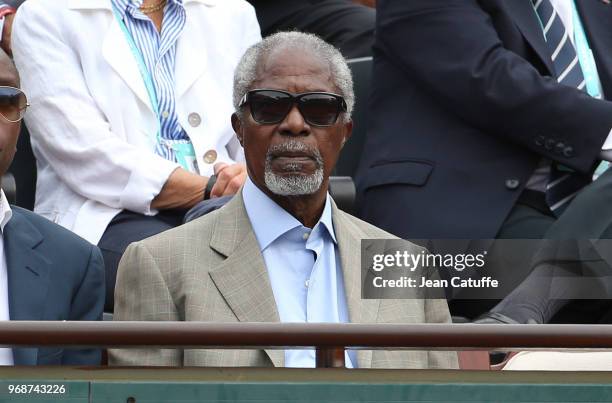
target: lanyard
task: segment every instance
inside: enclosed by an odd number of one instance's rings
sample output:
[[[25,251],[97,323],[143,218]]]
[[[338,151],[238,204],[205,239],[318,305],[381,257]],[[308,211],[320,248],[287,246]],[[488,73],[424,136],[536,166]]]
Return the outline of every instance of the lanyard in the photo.
[[[113,12],[120,26],[129,45],[131,51],[138,65],[139,70],[146,88],[151,105],[152,108],[156,116],[156,120],[160,126],[159,120],[160,120],[158,101],[155,88],[152,77],[147,67],[141,52],[137,46],[124,21],[123,21],[119,12],[113,4]],[[161,139],[161,128],[159,128],[156,137],[159,143]]]
[[[602,98],[601,87],[593,54],[587,38],[574,0],[572,3],[572,16],[574,24],[574,35],[575,47],[586,84],[586,89],[589,95],[596,98]],[[537,18],[544,33],[544,25],[536,11]]]
[[[190,141],[176,140],[169,140],[161,138],[161,127],[158,101],[155,88],[152,77],[147,67],[142,54],[135,42],[133,37],[130,33],[118,10],[113,5],[113,12],[125,36],[131,51],[138,65],[139,70],[146,88],[150,102],[158,123],[158,130],[156,138],[158,144],[169,148],[174,151],[174,155],[178,163],[185,169],[192,172],[198,172],[194,147]]]
[[[587,91],[593,98],[602,98],[600,82],[597,71],[597,67],[595,63],[593,53],[591,49],[587,38],[574,0],[573,2],[572,0],[574,25],[574,33],[576,49],[585,80]]]
[[[585,79],[587,92],[591,97],[602,99],[603,97],[599,78],[593,54],[587,38],[574,0],[572,1],[574,25],[574,33],[576,48],[579,60]],[[605,172],[609,167],[608,161],[602,161],[596,169],[594,173],[594,180]]]
[[[600,82],[594,57],[587,38],[575,1],[572,0],[572,15],[574,26],[574,33],[575,47],[581,69],[585,80],[587,93],[592,97],[601,99],[603,96]],[[604,160],[596,169],[594,175],[594,180],[605,171],[608,169],[609,163]],[[537,18],[544,33],[544,26],[536,11]]]

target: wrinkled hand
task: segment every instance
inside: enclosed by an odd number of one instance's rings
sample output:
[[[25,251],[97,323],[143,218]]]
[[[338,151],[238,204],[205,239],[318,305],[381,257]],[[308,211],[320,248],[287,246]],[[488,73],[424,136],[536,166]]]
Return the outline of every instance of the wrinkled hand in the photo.
[[[12,27],[15,14],[9,14],[4,17],[4,24],[2,34],[2,39],[0,42],[0,46],[11,58],[12,56],[11,39]]]
[[[214,168],[217,178],[216,182],[211,191],[211,198],[236,194],[246,180],[247,172],[245,164],[239,163],[235,164],[217,163]]]

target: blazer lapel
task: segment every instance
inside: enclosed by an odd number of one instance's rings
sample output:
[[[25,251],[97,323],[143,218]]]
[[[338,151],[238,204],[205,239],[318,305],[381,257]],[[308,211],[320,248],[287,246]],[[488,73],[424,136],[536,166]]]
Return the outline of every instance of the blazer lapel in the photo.
[[[549,50],[545,40],[541,24],[532,4],[531,0],[508,0],[504,2],[508,12],[513,18],[515,23],[527,41],[535,51],[539,57],[546,66],[550,74],[554,75],[555,70],[551,59]]]
[[[200,26],[201,22],[193,19],[197,14],[188,12],[190,7],[199,7],[203,5],[195,4],[191,5],[185,4],[186,12],[186,23],[180,39],[177,44],[176,53],[176,96],[177,100],[206,72],[207,68],[208,53],[206,51],[206,42],[205,38],[201,38],[202,35]],[[196,40],[193,38],[200,38]]]
[[[13,216],[6,226],[3,235],[7,266],[10,320],[43,320],[45,302],[48,290],[49,261],[35,249],[45,240],[38,230],[17,211],[13,209]],[[16,365],[36,365],[38,348],[13,348],[14,361]]]
[[[344,285],[349,314],[349,319],[351,323],[376,323],[377,321],[380,300],[376,299],[363,299],[361,289],[361,238],[360,234],[355,227],[347,218],[345,214],[338,209],[336,205],[332,201],[332,213],[334,228],[338,242],[338,246],[340,254]],[[367,368],[371,367],[372,355],[372,350],[359,350],[357,354],[358,368]]]
[[[154,113],[144,81],[139,69],[138,64],[121,27],[110,7],[108,11],[111,14],[112,20],[102,46],[102,53],[104,58],[124,81],[127,85],[147,107],[153,113]]]
[[[265,263],[244,206],[241,191],[220,211],[214,230],[210,245],[214,250],[227,257],[219,266],[210,271],[209,275],[240,322],[279,322],[280,320]],[[265,351],[275,366],[284,367],[284,350],[265,349]]]
[[[606,3],[601,0],[576,0],[576,5],[587,36],[589,41],[590,46],[593,51],[601,82],[604,89],[606,90],[608,98],[612,97],[612,31],[611,27],[612,23],[612,5]]]

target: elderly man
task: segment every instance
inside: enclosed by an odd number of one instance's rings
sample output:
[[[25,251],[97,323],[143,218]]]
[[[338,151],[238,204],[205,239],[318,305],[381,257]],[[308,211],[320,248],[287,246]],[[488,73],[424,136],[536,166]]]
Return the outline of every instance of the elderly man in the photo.
[[[104,299],[104,272],[102,258],[99,249],[58,225],[29,211],[9,205],[4,194],[0,190],[0,320],[101,320]],[[20,129],[20,122],[28,105],[25,93],[19,89],[19,79],[15,67],[4,51],[0,50],[0,177],[5,173],[13,158]],[[0,365],[96,365],[100,363],[100,351],[95,349],[66,349],[52,347],[48,348],[0,348]]]
[[[233,127],[245,150],[248,178],[243,190],[220,210],[180,227],[130,246],[120,264],[116,293],[115,320],[180,320],[210,322],[330,322],[392,323],[449,322],[449,314],[445,301],[413,298],[409,300],[361,300],[360,295],[360,239],[389,238],[390,235],[339,210],[328,194],[328,179],[343,145],[351,133],[350,114],[354,100],[350,72],[343,58],[335,48],[312,35],[293,32],[276,34],[249,49],[239,63],[234,80],[234,104],[237,112],[232,116]],[[314,367],[314,352],[310,350],[267,351],[165,350],[110,351],[110,363],[118,365],[282,366]],[[399,352],[377,351],[370,354],[364,352],[346,357],[347,365],[355,367],[456,367],[456,354],[445,352]]]

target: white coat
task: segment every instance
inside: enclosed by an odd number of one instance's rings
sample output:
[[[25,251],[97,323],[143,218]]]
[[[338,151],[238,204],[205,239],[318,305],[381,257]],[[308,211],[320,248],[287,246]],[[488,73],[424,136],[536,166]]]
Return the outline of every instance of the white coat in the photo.
[[[136,61],[121,29],[112,12],[110,0],[27,0],[18,11],[12,32],[14,59],[21,76],[21,84],[31,103],[26,118],[38,169],[35,211],[96,244],[113,217],[124,209],[147,215],[157,214],[149,206],[177,165],[155,154],[154,149],[158,124]],[[243,0],[184,0],[187,20],[176,49],[176,106],[179,122],[192,140],[201,174],[207,176],[213,173],[213,163],[243,161],[243,152],[231,128],[233,71],[240,58],[249,46],[260,40],[260,31],[253,8]]]

